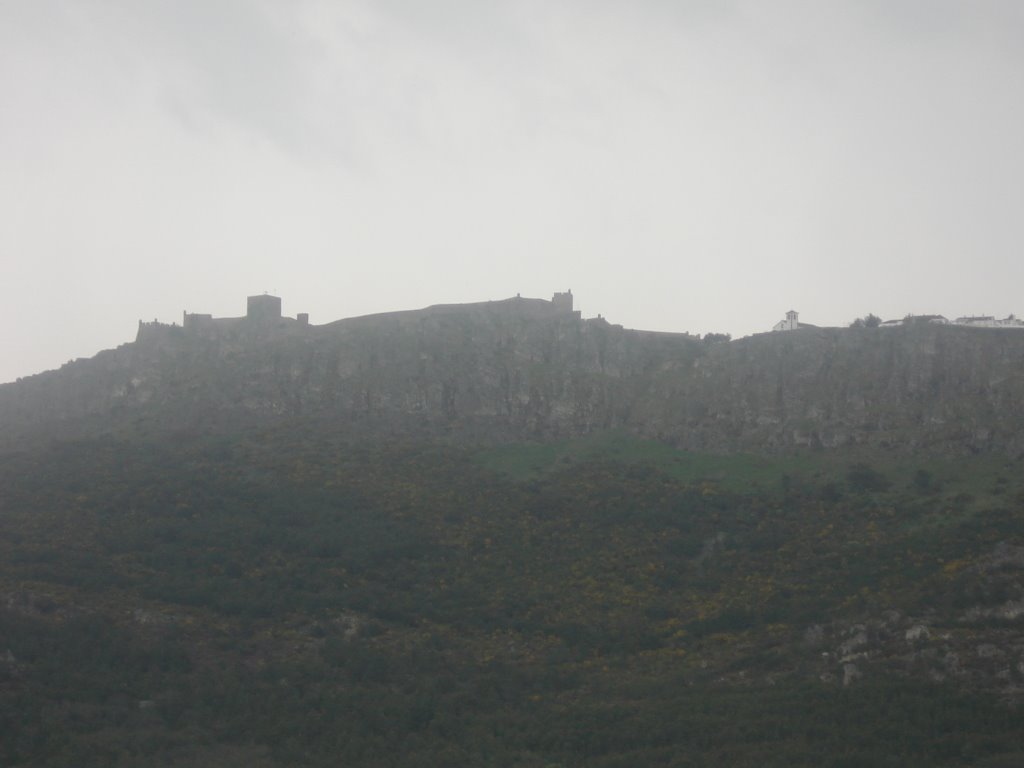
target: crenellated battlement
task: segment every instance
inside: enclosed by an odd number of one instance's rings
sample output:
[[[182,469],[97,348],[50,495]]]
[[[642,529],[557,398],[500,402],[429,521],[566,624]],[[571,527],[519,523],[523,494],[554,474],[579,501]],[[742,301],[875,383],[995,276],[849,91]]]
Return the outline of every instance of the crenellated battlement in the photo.
[[[182,330],[177,324],[171,324],[163,323],[155,319],[151,322],[144,321],[140,319],[138,324],[138,328],[136,338],[136,342],[148,342],[166,339]]]

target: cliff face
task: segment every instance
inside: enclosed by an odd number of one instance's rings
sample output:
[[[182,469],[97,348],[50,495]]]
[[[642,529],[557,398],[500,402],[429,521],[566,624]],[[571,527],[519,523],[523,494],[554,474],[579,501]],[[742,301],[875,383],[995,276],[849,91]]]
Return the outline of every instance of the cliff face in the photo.
[[[720,451],[862,444],[945,451],[1024,450],[1024,331],[923,326],[888,329],[805,329],[707,345],[687,335],[640,332],[549,310],[547,302],[512,300],[358,318],[323,326],[274,330],[236,323],[198,334],[178,328],[148,329],[136,342],[0,387],[0,447],[7,450],[42,440],[109,433],[128,435],[181,429],[214,431],[276,419],[308,419],[312,426],[353,434],[447,437],[466,440],[547,439],[615,428],[664,439],[685,448]]]
[[[760,447],[779,448],[803,445],[829,447],[863,444],[919,450],[964,451],[999,450],[1018,454],[1024,447],[1024,425],[1018,415],[1024,402],[1024,335],[1012,330],[991,330],[924,325],[885,329],[809,329],[757,336],[714,347],[687,372],[660,380],[657,394],[644,401],[652,409],[643,421],[665,438],[682,435],[684,444],[719,450]]]

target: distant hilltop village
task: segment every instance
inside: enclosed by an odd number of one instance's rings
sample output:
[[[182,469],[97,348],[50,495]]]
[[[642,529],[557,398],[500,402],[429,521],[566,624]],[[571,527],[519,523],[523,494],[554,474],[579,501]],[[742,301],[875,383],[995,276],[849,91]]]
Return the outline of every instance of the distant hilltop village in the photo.
[[[245,317],[215,318],[210,314],[183,312],[182,324],[139,320],[136,342],[163,338],[168,334],[183,333],[199,336],[212,336],[234,331],[241,333],[300,332],[310,327],[308,313],[298,313],[295,318],[282,316],[282,301],[280,297],[266,294],[247,297],[247,308]],[[563,316],[580,318],[580,312],[574,309],[574,300],[571,290],[554,293],[550,301],[524,298],[517,294],[514,298],[498,301],[452,305],[435,305],[422,310],[385,313],[368,317],[401,317],[416,313],[438,313],[463,308],[485,307],[493,309],[507,308],[522,314],[532,314],[540,316]]]
[[[925,324],[952,325],[977,328],[1024,328],[1024,321],[1012,314],[1001,320],[992,316],[963,316],[951,321],[941,315],[908,315],[903,318],[883,321],[879,318],[869,315],[869,319],[857,320],[855,324],[868,327],[890,328],[923,323]],[[796,330],[800,328],[815,328],[819,326],[799,322],[799,313],[793,309],[786,313],[785,318],[774,325],[772,329],[775,332]]]
[[[494,312],[514,313],[518,316],[581,318],[581,313],[574,309],[574,299],[571,289],[564,292],[555,292],[550,300],[525,298],[520,295],[504,300],[459,304],[435,305],[423,309],[392,312],[334,321],[320,326],[310,326],[308,313],[299,313],[293,318],[282,315],[282,299],[277,296],[266,294],[247,297],[246,313],[243,317],[215,318],[211,314],[183,312],[181,324],[139,320],[136,341],[155,340],[178,334],[202,337],[220,337],[226,334],[256,335],[300,333],[311,327],[328,328],[338,323],[373,318],[409,318],[427,315],[484,309]],[[1002,320],[991,316],[963,316],[951,321],[940,315],[908,315],[903,318],[884,321],[873,315],[853,321],[855,326],[889,328],[922,323],[980,328],[1005,328],[1024,329],[1024,321],[1011,314]],[[800,321],[797,310],[790,310],[772,328],[773,333],[820,327]],[[729,334],[707,334],[708,340],[729,340]],[[684,332],[672,334],[700,339]],[[607,323],[599,314],[595,322]]]

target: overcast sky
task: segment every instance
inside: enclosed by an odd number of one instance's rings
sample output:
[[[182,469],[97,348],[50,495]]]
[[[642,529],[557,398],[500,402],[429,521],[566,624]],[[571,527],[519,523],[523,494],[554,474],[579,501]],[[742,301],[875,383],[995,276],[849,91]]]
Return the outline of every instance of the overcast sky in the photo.
[[[791,307],[807,322],[837,326],[865,314],[1024,314],[1024,3],[1019,0],[494,0],[0,0],[0,349],[0,382],[31,374],[133,339],[139,318],[180,322],[182,309],[233,317],[244,313],[245,296],[266,291],[282,296],[285,315],[307,311],[315,324],[366,313],[572,290],[583,313],[635,328],[743,335],[767,330]]]

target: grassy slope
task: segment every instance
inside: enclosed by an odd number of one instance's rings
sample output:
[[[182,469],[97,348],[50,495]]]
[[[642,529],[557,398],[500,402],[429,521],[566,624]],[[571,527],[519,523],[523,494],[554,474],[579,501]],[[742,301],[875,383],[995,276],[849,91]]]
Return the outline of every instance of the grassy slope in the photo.
[[[0,673],[0,764],[11,765],[776,765],[963,765],[1010,758],[1022,734],[1019,718],[982,687],[932,682],[934,668],[873,667],[859,684],[843,689],[804,638],[808,626],[841,627],[888,610],[931,617],[930,624],[958,636],[975,631],[952,620],[967,604],[1015,597],[1015,583],[982,578],[973,568],[999,542],[1021,544],[1021,486],[1012,466],[991,457],[952,463],[864,455],[698,456],[617,435],[583,441],[472,452],[424,445],[350,446],[308,434],[262,433],[235,440],[183,440],[171,445],[79,444],[35,455],[8,456],[0,467]]]

